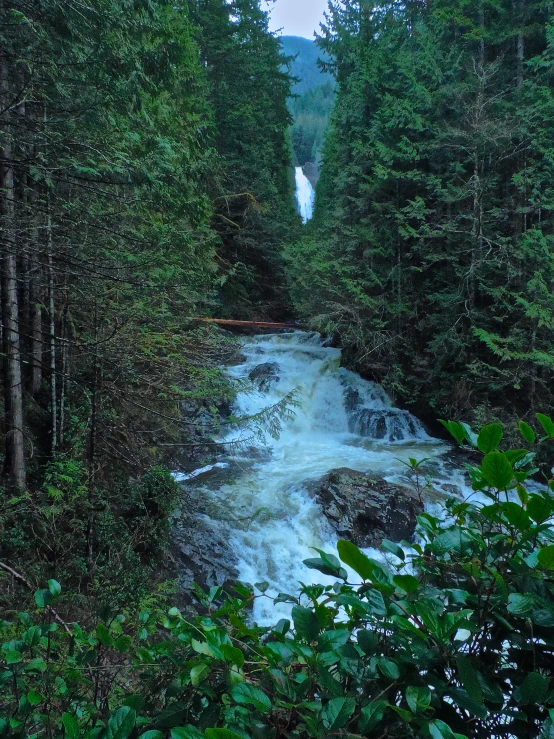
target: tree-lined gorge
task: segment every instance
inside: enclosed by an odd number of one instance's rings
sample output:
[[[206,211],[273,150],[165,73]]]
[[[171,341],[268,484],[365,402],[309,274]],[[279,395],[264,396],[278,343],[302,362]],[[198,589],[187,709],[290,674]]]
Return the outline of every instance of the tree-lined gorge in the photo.
[[[554,736],[554,454],[554,5],[548,0],[331,0],[316,42],[270,33],[266,0],[0,0],[0,738],[109,739],[505,738],[546,739]],[[400,460],[410,481],[414,530],[409,542],[382,539],[380,555],[360,549],[343,530],[332,554],[314,546],[302,583],[275,594],[270,583],[221,582],[183,594],[172,538],[173,514],[189,496],[170,471],[216,468],[228,428],[244,428],[249,451],[265,433],[276,438],[301,406],[293,391],[259,413],[237,418],[233,402],[253,384],[225,371],[243,360],[237,336],[199,318],[281,322],[319,332],[343,351],[344,363],[421,418],[434,437],[452,438],[460,448],[449,460],[471,495],[445,500],[438,514],[428,455]],[[308,163],[319,171],[314,218],[303,227],[294,202],[294,167]],[[290,604],[290,615],[269,627],[254,624],[251,607],[259,597]],[[228,484],[265,460],[261,448],[230,469]],[[278,371],[267,362],[256,390],[267,392]],[[261,507],[243,527],[272,514]],[[313,570],[329,584],[309,585]]]
[[[337,100],[326,140],[314,221],[307,236],[288,250],[293,299],[299,312],[316,318],[318,327],[338,334],[356,367],[380,380],[425,415],[473,416],[483,421],[552,407],[553,270],[552,253],[552,160],[553,66],[552,5],[547,2],[483,2],[334,3],[320,43],[337,81]]]

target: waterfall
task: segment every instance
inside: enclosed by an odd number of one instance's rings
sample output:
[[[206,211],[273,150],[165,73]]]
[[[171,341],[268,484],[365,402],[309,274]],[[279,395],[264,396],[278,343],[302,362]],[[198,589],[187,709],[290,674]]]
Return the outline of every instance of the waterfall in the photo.
[[[295,405],[283,420],[280,434],[276,436],[263,429],[254,438],[252,428],[235,428],[222,439],[228,451],[218,464],[197,471],[185,482],[206,505],[211,526],[229,542],[236,556],[241,580],[252,583],[267,581],[272,594],[294,592],[299,581],[330,583],[331,579],[318,572],[307,570],[301,561],[314,555],[313,546],[331,552],[336,549],[337,538],[317,503],[306,488],[306,483],[317,479],[333,469],[344,467],[380,475],[389,481],[409,483],[405,463],[411,458],[430,458],[437,489],[449,494],[464,487],[463,479],[448,471],[444,455],[449,447],[427,434],[419,420],[406,411],[394,407],[383,388],[340,366],[341,351],[325,345],[316,333],[292,332],[284,334],[252,337],[243,342],[243,363],[229,369],[230,375],[246,384],[237,399],[234,415],[256,416],[295,392]],[[274,604],[270,598],[255,599],[254,618],[259,624],[270,624],[290,614],[290,604]]]
[[[296,196],[299,212],[302,218],[304,224],[312,218],[314,201],[315,199],[315,192],[310,182],[304,173],[302,167],[296,167],[295,171],[296,185]]]

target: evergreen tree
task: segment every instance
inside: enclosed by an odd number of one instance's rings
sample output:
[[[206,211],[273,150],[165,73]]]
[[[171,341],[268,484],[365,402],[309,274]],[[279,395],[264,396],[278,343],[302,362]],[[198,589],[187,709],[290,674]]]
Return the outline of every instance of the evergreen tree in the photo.
[[[552,231],[549,205],[552,162],[549,135],[551,116],[551,3],[480,2],[456,3],[446,0],[392,5],[350,1],[330,3],[327,26],[320,43],[329,55],[339,89],[317,194],[315,220],[302,242],[288,250],[296,306],[326,329],[337,331],[359,366],[401,393],[407,402],[464,413],[473,405],[478,413],[490,414],[514,405],[521,410],[541,401],[551,403],[552,290],[554,277],[550,258]]]
[[[294,207],[291,165],[291,152],[287,132],[291,119],[287,107],[291,81],[283,66],[287,59],[282,56],[279,42],[268,30],[267,12],[262,11],[259,0],[195,0],[194,17],[200,28],[199,43],[210,86],[210,100],[213,106],[216,135],[215,142],[221,163],[216,175],[213,191],[215,210],[213,225],[221,240],[218,258],[224,274],[221,298],[224,310],[236,317],[277,317],[288,310],[285,296],[281,246],[291,235],[297,223]]]

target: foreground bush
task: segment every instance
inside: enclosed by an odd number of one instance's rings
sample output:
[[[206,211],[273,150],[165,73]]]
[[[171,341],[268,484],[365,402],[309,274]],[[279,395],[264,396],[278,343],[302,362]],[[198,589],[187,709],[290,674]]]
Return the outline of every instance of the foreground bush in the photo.
[[[519,425],[526,449],[499,452],[504,432],[499,425],[486,426],[476,438],[467,426],[451,422],[446,424],[459,443],[475,446],[483,456],[479,466],[468,466],[473,488],[491,499],[487,505],[449,500],[444,521],[425,513],[420,516],[417,541],[407,563],[405,549],[385,541],[389,564],[372,560],[347,541],[338,542],[338,556],[322,552],[305,564],[332,576],[335,585],[303,587],[296,595],[278,594],[278,599],[292,602],[292,624],[285,619],[269,630],[249,624],[249,608],[254,597],[269,597],[265,582],[252,589],[240,584],[226,597],[219,588],[200,596],[206,614],[191,622],[173,608],[165,618],[143,611],[137,619],[116,615],[88,631],[62,620],[61,588],[55,580],[36,594],[37,615],[21,613],[1,623],[0,690],[0,737],[76,737],[163,739],[276,739],[280,737],[488,737],[554,737],[554,527],[554,480],[533,484],[535,433],[525,422]],[[539,415],[545,438],[554,438],[554,422]]]

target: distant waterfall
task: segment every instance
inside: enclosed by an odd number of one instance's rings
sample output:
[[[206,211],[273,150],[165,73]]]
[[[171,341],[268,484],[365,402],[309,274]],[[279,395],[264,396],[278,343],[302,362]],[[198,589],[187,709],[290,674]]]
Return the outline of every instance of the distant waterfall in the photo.
[[[296,183],[296,197],[298,205],[298,209],[304,224],[313,217],[313,208],[315,197],[315,192],[310,182],[304,173],[302,167],[296,167],[295,171]]]

